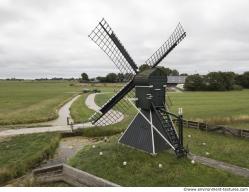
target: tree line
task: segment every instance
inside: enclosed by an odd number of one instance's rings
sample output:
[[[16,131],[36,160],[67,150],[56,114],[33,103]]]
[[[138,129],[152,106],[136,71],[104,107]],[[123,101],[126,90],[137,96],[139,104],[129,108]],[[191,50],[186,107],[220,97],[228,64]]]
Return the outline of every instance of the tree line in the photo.
[[[198,75],[200,74],[189,75],[186,79],[185,84],[184,86],[185,90],[192,91],[223,91],[236,90],[240,90],[244,88],[249,88],[249,71],[242,74],[237,74],[233,72],[224,72],[218,71],[220,72],[211,72],[206,75]]]
[[[130,79],[128,78],[132,75],[129,73],[109,73],[105,76],[100,76],[96,77],[97,81],[101,82],[102,83],[111,83],[122,82],[126,82]],[[183,75],[187,76],[187,74],[186,73],[182,74],[178,74],[180,73],[175,69],[172,69],[163,67],[159,67],[163,72],[166,76],[172,75],[173,76]],[[84,82],[94,81],[96,79],[94,78],[90,79],[87,74],[88,73],[82,73],[81,76],[81,81]],[[139,67],[139,71],[143,71],[150,68],[149,65],[145,64]]]

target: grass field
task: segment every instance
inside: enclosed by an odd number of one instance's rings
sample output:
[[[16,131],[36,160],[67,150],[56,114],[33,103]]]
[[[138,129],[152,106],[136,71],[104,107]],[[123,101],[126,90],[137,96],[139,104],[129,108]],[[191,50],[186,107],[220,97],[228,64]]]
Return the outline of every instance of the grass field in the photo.
[[[170,108],[171,111],[176,113],[178,108],[181,107],[183,108],[184,118],[191,120],[196,120],[205,121],[212,124],[217,124],[230,125],[236,127],[236,125],[243,128],[247,128],[249,123],[249,89],[241,91],[219,92],[190,92],[178,93],[170,92],[169,95],[173,105]]]
[[[249,186],[249,179],[233,175],[223,171],[211,168],[198,164],[192,165],[188,159],[184,158],[180,159],[176,159],[175,155],[165,152],[161,153],[155,157],[139,151],[117,144],[117,136],[111,138],[110,143],[101,143],[96,146],[96,148],[86,147],[78,153],[75,157],[70,160],[69,164],[75,167],[93,174],[104,178],[123,186]],[[157,168],[160,162],[164,166],[161,168]],[[127,166],[123,166],[123,161],[127,162]],[[99,152],[103,152],[103,156],[99,156]]]
[[[82,94],[72,105],[70,108],[70,114],[72,118],[73,118],[75,123],[81,123],[87,121],[88,121],[88,119],[94,112],[94,111],[90,109],[85,105],[85,101],[88,95],[89,94]]]
[[[188,145],[190,152],[202,156],[206,156],[211,158],[229,163],[243,167],[249,168],[249,140],[247,139],[238,138],[231,136],[221,134],[202,131],[196,129],[186,128],[184,130],[184,145]],[[210,154],[207,156],[206,154],[207,151]],[[187,136],[191,135],[191,137],[190,138]]]
[[[169,95],[172,102],[172,106],[170,106],[170,111],[177,114],[178,108],[182,107],[184,111],[184,118],[190,120],[205,121],[211,124],[219,124],[226,125],[237,128],[249,129],[249,90],[245,90],[243,91],[219,92],[186,92],[182,93],[170,92]],[[95,98],[95,102],[100,106],[104,104],[114,93],[109,93],[102,95],[97,95]]]
[[[249,141],[246,139],[236,138],[231,136],[227,136],[217,133],[212,133],[198,130],[194,129],[189,129],[185,128],[184,131],[185,140],[184,142],[189,148],[191,152],[201,156],[205,155],[207,151],[210,155],[208,157],[223,161],[240,166],[249,168]],[[87,130],[87,129],[82,131],[86,131],[82,135],[91,136],[101,136],[112,135],[120,132],[126,128],[132,119],[135,113],[134,109],[132,113],[127,117],[123,122],[109,126],[96,128]],[[95,102],[99,105],[104,104],[113,93],[98,95],[95,98]],[[191,138],[187,137],[191,134]],[[202,143],[206,143],[205,147]]]
[[[53,155],[58,144],[60,139],[60,135],[55,133],[39,133],[41,134],[36,134],[22,135],[9,138],[5,139],[0,138],[0,185],[9,180],[22,175],[31,168],[35,166],[44,159],[45,159]]]
[[[82,87],[78,86],[70,86],[71,83],[67,81],[43,81],[39,82],[35,81],[0,81],[0,125],[19,124],[29,123],[33,123],[51,120],[56,118],[57,114],[56,110],[68,99],[74,95],[76,91],[80,91]]]

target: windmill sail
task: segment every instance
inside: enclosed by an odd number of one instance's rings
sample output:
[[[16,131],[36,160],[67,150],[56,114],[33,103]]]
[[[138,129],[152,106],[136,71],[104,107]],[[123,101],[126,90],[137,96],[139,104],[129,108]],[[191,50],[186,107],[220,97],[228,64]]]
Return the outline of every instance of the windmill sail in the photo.
[[[124,47],[111,28],[107,22],[103,19],[99,23],[94,29],[89,36],[108,56],[113,62],[120,71],[120,72],[124,74],[128,74],[129,77],[128,80],[131,80],[133,76],[137,73],[138,68],[133,60]]]
[[[90,34],[89,36],[107,55],[111,59],[115,65],[124,76],[124,81],[129,82],[112,97],[107,103],[102,106],[100,110],[90,117],[90,121],[96,125],[100,125],[102,126],[118,122],[122,119],[123,113],[127,111],[130,106],[129,102],[122,98],[126,95],[132,98],[133,90],[134,86],[132,80],[134,76],[137,72],[138,67],[115,34],[107,22],[103,18]]]
[[[123,117],[123,113],[129,110],[130,109],[130,105],[129,102],[123,99],[129,92],[131,92],[134,87],[134,85],[133,81],[131,81],[121,88],[112,98],[111,98],[101,107],[99,111],[94,114],[94,115],[90,117],[90,121],[94,124],[103,126],[115,123],[121,121]],[[115,105],[115,109],[114,107]]]
[[[183,28],[181,24],[179,23],[172,34],[171,35],[169,39],[153,54],[150,58],[145,61],[145,64],[147,64],[152,67],[152,68],[157,66],[174,48],[185,38],[186,34],[186,33]]]
[[[182,124],[179,123],[179,137],[178,135],[171,118],[171,116],[178,118],[181,123],[181,116],[177,116],[168,112],[164,102],[167,82],[167,78],[159,67],[155,67],[180,43],[180,41],[187,35],[179,23],[170,38],[145,62],[150,66],[149,69],[143,71],[139,71],[135,63],[110,27],[104,19],[102,19],[89,36],[110,58],[122,73],[126,75],[126,80],[130,81],[124,86],[99,109],[89,120],[94,124],[100,126],[108,125],[122,121],[125,115],[129,115],[133,114],[132,107],[137,108],[138,113],[119,140],[119,142],[138,149],[154,154],[170,147],[174,150],[177,156],[183,156],[187,153],[183,146],[182,131]],[[136,95],[132,95],[134,89]]]

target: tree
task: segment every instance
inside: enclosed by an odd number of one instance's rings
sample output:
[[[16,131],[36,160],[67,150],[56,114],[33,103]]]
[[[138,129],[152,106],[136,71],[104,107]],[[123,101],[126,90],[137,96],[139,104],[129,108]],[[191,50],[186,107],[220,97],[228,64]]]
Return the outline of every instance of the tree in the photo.
[[[171,76],[169,75],[174,76],[178,76],[179,74],[179,72],[175,69],[171,70],[170,68],[166,68],[162,66],[158,67],[161,69],[166,76]]]
[[[198,74],[193,74],[195,75],[190,75],[186,78],[184,86],[185,89],[189,91],[196,91],[205,90],[205,87],[204,78]]]
[[[180,76],[188,76],[188,74],[186,73],[181,73]]]
[[[89,78],[87,74],[86,73],[82,73],[81,75],[82,81],[89,81]]]
[[[140,72],[151,68],[150,67],[148,64],[144,64],[140,66],[139,69]]]
[[[170,75],[175,76],[179,76],[179,72],[175,69],[173,69]]]
[[[221,72],[221,74],[223,78],[223,82],[225,89],[225,90],[230,91],[228,90],[233,90],[233,89],[235,85],[235,76],[236,76],[234,72]]]
[[[244,72],[243,77],[243,82],[242,86],[246,88],[249,88],[249,70],[248,72]]]
[[[169,76],[171,74],[172,70],[168,68],[166,68],[162,66],[158,67],[163,71],[164,75]]]
[[[103,77],[100,76],[96,77],[97,80],[102,83],[102,82],[106,82],[106,77]]]
[[[235,73],[231,72],[222,72],[218,71],[220,72],[211,72],[206,75],[205,80],[207,84],[207,90],[212,91],[225,91],[232,90],[234,88],[235,82]]]
[[[111,73],[107,74],[107,75],[105,79],[106,79],[106,82],[108,82],[112,83],[117,82],[118,76],[114,73]]]
[[[235,79],[236,83],[237,84],[245,88],[249,88],[249,71],[245,72],[241,75],[236,75]]]
[[[118,73],[117,76],[117,81],[119,82],[123,82],[125,78],[125,75],[122,73]]]
[[[207,84],[207,90],[212,91],[225,91],[225,88],[223,83],[223,79],[221,75],[217,72],[211,72],[206,75],[205,80]]]

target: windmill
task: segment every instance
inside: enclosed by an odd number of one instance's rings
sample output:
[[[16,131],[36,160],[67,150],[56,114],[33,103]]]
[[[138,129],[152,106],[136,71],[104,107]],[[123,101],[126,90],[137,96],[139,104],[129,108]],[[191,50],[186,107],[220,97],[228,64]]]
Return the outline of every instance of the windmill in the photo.
[[[182,156],[187,153],[183,147],[182,131],[179,131],[179,136],[172,121],[172,116],[177,117],[177,116],[169,112],[167,107],[165,104],[165,97],[167,78],[157,66],[185,37],[186,33],[180,23],[177,26],[172,34],[166,42],[150,57],[144,62],[151,67],[144,71],[140,72],[137,66],[107,22],[103,18],[88,36],[109,56],[109,57],[120,71],[121,73],[125,74],[125,79],[128,83],[123,86],[120,90],[101,107],[99,111],[94,114],[90,117],[90,121],[95,125],[102,126],[120,121],[124,112],[130,109],[131,105],[135,107],[138,112],[126,130],[119,139],[119,143],[121,143],[152,154],[155,154],[165,149],[172,148],[175,152],[177,156]],[[135,97],[133,94],[135,91]]]

